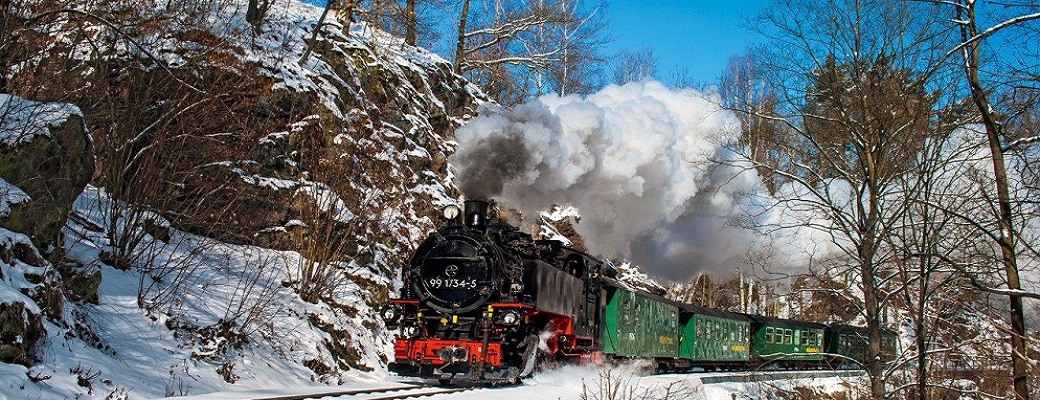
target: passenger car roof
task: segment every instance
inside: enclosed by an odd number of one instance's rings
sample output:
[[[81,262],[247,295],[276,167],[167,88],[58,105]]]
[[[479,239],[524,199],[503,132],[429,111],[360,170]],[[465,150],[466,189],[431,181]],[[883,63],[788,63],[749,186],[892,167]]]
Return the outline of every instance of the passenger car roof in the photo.
[[[823,329],[827,327],[827,325],[818,323],[792,320],[748,314],[743,314],[753,320],[756,324],[763,325],[771,325],[795,328],[818,329]]]
[[[752,322],[752,320],[749,316],[745,314],[725,311],[699,306],[688,304],[682,304],[681,309],[685,312],[700,315],[704,315],[747,322]]]

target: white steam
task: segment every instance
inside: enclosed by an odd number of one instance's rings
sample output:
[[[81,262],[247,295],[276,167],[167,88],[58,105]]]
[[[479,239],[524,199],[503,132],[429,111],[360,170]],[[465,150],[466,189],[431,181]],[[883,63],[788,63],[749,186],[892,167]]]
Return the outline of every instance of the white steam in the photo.
[[[759,181],[752,170],[718,167],[718,161],[734,161],[726,147],[737,139],[740,124],[732,114],[719,108],[715,99],[691,89],[670,89],[655,81],[646,81],[608,87],[587,97],[548,95],[515,108],[477,117],[457,132],[459,147],[451,162],[458,170],[462,189],[468,198],[495,198],[532,215],[554,204],[577,206],[583,218],[576,227],[593,253],[610,257],[629,257],[655,274],[670,279],[685,279],[698,272],[732,269],[734,259],[746,253],[757,234],[731,226],[730,221],[741,214],[740,193],[758,190]]]

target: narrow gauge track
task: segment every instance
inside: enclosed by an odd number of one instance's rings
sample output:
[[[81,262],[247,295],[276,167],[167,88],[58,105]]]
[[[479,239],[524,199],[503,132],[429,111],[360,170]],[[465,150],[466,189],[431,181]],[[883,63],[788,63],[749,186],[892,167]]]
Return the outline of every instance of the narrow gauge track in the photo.
[[[399,400],[428,397],[436,395],[456,393],[479,389],[479,387],[470,387],[448,388],[435,385],[417,385],[415,386],[408,386],[385,388],[345,390],[295,395],[259,398],[254,400],[304,400],[313,399],[336,400]]]

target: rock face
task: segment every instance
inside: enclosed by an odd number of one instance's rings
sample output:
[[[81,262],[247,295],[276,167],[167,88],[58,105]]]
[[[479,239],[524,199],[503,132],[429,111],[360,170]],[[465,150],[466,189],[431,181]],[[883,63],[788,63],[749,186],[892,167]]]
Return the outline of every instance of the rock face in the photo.
[[[32,354],[37,342],[45,333],[40,315],[29,310],[25,303],[17,302],[13,303],[0,303],[0,362],[30,365]]]
[[[61,321],[64,304],[65,286],[49,262],[40,252],[39,248],[60,249],[59,232],[66,222],[73,202],[91,179],[94,163],[91,140],[87,134],[79,108],[61,103],[41,103],[0,93],[0,362],[30,365],[35,361],[34,349],[46,333],[43,323],[44,316]],[[99,271],[92,274],[100,279]]]
[[[0,212],[0,227],[28,234],[37,248],[46,249],[56,244],[60,228],[65,225],[72,203],[90,181],[94,168],[94,159],[91,140],[86,131],[82,115],[76,107],[59,103],[39,103],[0,93],[0,178],[20,189],[29,199],[10,204],[7,216]]]
[[[2,85],[8,92],[71,102],[82,107],[82,112],[51,103],[17,102],[42,113],[12,113],[29,131],[12,122],[0,146],[0,177],[10,193],[0,205],[0,231],[23,237],[9,245],[0,284],[1,362],[33,363],[33,348],[45,325],[49,340],[82,340],[104,353],[109,347],[93,338],[90,326],[59,322],[64,298],[66,319],[77,319],[76,311],[96,309],[79,301],[97,302],[102,264],[106,274],[100,301],[109,301],[109,277],[138,274],[141,282],[165,288],[191,287],[171,281],[200,269],[211,246],[199,245],[187,264],[161,265],[185,274],[169,274],[151,264],[139,246],[155,246],[174,252],[198,235],[235,245],[255,245],[302,255],[297,266],[292,254],[261,260],[279,268],[277,286],[296,293],[314,318],[315,338],[308,345],[318,357],[303,363],[316,374],[335,378],[349,371],[379,368],[378,350],[387,347],[374,312],[377,303],[384,302],[398,265],[435,221],[433,209],[457,197],[446,160],[456,147],[452,132],[488,100],[478,88],[452,73],[449,62],[359,22],[346,27],[319,21],[322,9],[296,2],[278,2],[261,27],[244,29],[240,11],[245,1],[146,3],[140,8],[95,7],[91,12],[130,28],[118,33],[88,18],[52,18],[45,29],[21,29],[26,49],[12,49],[11,62],[43,67],[14,71]],[[243,325],[198,322],[191,302],[168,301],[146,312],[185,323],[172,330],[205,333],[208,326],[231,326],[208,335],[218,339],[236,336]],[[93,203],[67,216],[72,201],[91,183],[81,200]],[[100,32],[85,39],[50,36],[48,32]],[[155,292],[136,298],[142,308],[158,303]],[[230,362],[221,374],[228,383],[236,379]],[[58,237],[62,232],[68,234],[63,258]],[[126,50],[126,34],[142,39]],[[43,262],[45,273],[31,266]]]
[[[50,268],[50,264],[40,255],[27,236],[0,228],[0,362],[21,364],[28,366],[36,359],[34,353],[38,342],[46,333],[43,324],[44,315],[56,319],[61,319],[63,300],[61,281]]]

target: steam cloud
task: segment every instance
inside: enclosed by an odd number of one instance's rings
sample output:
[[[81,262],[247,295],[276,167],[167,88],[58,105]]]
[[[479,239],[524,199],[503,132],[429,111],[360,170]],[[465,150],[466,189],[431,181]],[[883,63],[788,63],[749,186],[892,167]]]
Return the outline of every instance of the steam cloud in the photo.
[[[758,178],[749,170],[718,167],[718,159],[733,159],[724,147],[737,139],[739,123],[732,114],[720,109],[712,98],[691,89],[670,89],[655,81],[646,81],[608,87],[587,97],[548,95],[513,109],[480,115],[457,131],[458,149],[450,160],[457,169],[466,198],[496,198],[531,215],[553,204],[569,204],[579,208],[583,218],[576,227],[593,253],[611,257],[628,257],[654,274],[671,280],[684,280],[701,271],[732,271],[734,260],[745,254],[758,235],[728,223],[739,214],[740,193],[757,190]]]

